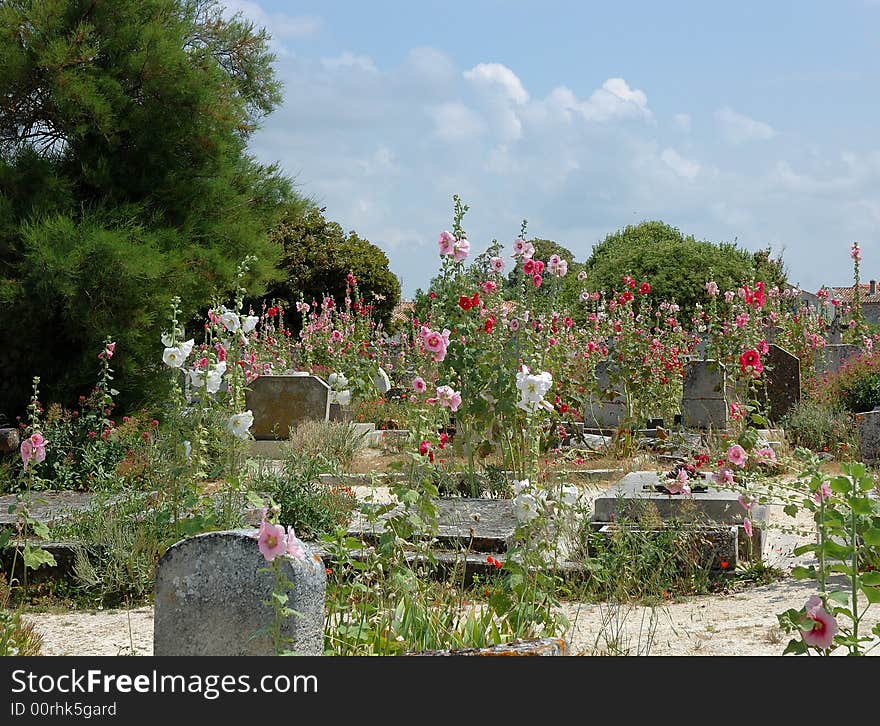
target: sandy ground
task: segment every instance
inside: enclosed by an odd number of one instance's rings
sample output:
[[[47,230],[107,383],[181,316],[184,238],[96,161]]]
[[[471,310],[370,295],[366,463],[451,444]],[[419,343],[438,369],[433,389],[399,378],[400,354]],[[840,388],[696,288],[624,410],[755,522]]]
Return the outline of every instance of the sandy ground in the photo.
[[[570,655],[618,654],[631,655],[780,655],[789,639],[777,626],[776,614],[790,608],[800,608],[815,590],[815,583],[786,578],[773,584],[748,588],[731,594],[695,597],[654,608],[628,605],[565,603],[563,610],[573,624],[567,636]],[[129,610],[84,611],[27,615],[44,638],[43,651],[44,655],[152,655],[153,611],[150,606]],[[792,551],[797,544],[812,538],[811,521],[802,518],[796,523],[782,513],[781,507],[770,506],[770,523],[764,561],[786,572],[803,558],[794,558]],[[880,619],[880,607],[874,607],[865,623],[866,632]],[[797,526],[796,532],[779,530],[776,525]],[[871,653],[880,654],[880,646]]]

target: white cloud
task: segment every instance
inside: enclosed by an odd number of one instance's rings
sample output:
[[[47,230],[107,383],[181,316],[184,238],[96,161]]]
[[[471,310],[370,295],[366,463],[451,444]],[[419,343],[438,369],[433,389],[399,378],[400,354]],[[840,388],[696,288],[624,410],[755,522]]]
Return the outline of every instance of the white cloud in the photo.
[[[459,101],[443,103],[429,110],[434,122],[434,130],[437,136],[443,140],[452,143],[474,139],[486,132],[486,125],[483,119],[475,112]]]
[[[249,0],[222,0],[225,10],[224,15],[229,18],[238,13],[252,22],[257,26],[266,28],[274,39],[279,40],[305,37],[317,33],[323,24],[320,17],[308,15],[300,16],[294,16],[284,13],[266,12],[259,3]]]
[[[671,148],[665,148],[661,154],[661,160],[674,172],[678,175],[688,180],[693,180],[699,174],[701,167],[699,163],[682,157],[678,152]]]
[[[691,131],[692,125],[692,119],[690,114],[684,113],[678,113],[673,116],[673,122],[677,129],[687,133]]]
[[[579,104],[579,110],[587,120],[606,121],[617,118],[640,117],[650,117],[651,113],[647,107],[647,96],[643,91],[631,88],[623,78],[610,78],[604,82],[601,88],[596,90],[586,102]]]
[[[776,135],[775,130],[768,124],[751,118],[735,111],[729,107],[725,107],[718,110],[715,115],[724,136],[732,143],[740,143],[758,140],[768,140]]]
[[[510,69],[502,64],[496,63],[480,63],[462,75],[474,85],[486,87],[497,87],[501,89],[506,97],[518,104],[524,104],[529,100],[529,96],[516,74]]]
[[[321,59],[321,63],[325,68],[330,70],[343,69],[359,69],[371,73],[379,72],[371,58],[364,55],[356,55],[347,51],[336,57]]]

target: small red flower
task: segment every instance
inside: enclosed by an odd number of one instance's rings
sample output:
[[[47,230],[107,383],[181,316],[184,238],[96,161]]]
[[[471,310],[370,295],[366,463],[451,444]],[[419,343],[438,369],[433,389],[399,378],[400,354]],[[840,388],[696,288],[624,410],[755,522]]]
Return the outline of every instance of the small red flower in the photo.
[[[722,560],[720,564],[722,568],[723,569],[727,569],[729,566],[729,562],[726,560]]]
[[[640,294],[645,295],[651,292],[651,285],[647,282],[642,282],[639,286],[638,290]]]
[[[474,293],[471,299],[471,306],[476,308],[479,304],[479,295],[478,293]]]
[[[763,366],[761,362],[760,355],[756,349],[749,349],[741,353],[740,359],[741,372],[757,376],[763,372]]]
[[[473,304],[468,296],[462,295],[459,299],[458,303],[461,308],[466,311],[470,309]]]
[[[484,326],[484,331],[487,333],[493,333],[493,327],[496,321],[495,317],[489,316],[486,320]]]

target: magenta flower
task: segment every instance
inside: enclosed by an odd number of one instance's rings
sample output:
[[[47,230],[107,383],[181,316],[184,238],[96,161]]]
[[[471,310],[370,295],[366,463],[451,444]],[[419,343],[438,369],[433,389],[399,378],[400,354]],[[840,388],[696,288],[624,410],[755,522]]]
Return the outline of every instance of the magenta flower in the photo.
[[[540,288],[542,284],[543,280],[542,276],[539,274],[535,274],[532,279],[533,283],[536,288]]]
[[[814,494],[814,498],[817,504],[819,504],[823,501],[831,497],[832,493],[829,481],[824,481],[821,485],[818,490]]]
[[[753,534],[753,527],[751,519],[748,517],[743,518],[743,529],[747,537],[751,538]]]
[[[757,503],[755,499],[752,498],[747,495],[740,494],[738,497],[738,501],[745,510],[750,511],[755,505]]]
[[[457,262],[464,261],[468,256],[470,249],[470,243],[466,238],[462,237],[454,242],[453,259]]]
[[[722,486],[725,486],[734,484],[734,478],[732,470],[725,467],[714,473],[712,477],[715,482]]]
[[[683,469],[680,469],[675,479],[670,483],[666,483],[665,487],[670,494],[691,494],[691,489],[689,483],[688,484],[689,478],[687,471]]]
[[[284,527],[280,525],[270,523],[265,520],[261,522],[258,535],[258,546],[260,551],[267,561],[271,561],[288,550]]]
[[[851,251],[850,253],[853,260],[857,262],[860,262],[862,258],[858,242],[853,242],[851,247]]]
[[[777,459],[775,452],[772,447],[766,446],[755,451],[755,456],[759,461],[771,463],[776,463]]]
[[[412,385],[414,391],[420,394],[425,392],[427,388],[427,384],[422,377],[418,376],[413,380]]]
[[[738,444],[734,444],[727,450],[727,458],[730,463],[738,467],[743,468],[747,458],[747,454],[743,447]]]
[[[536,264],[535,260],[531,259],[524,260],[523,270],[526,275],[534,275],[536,272]]]
[[[30,462],[40,463],[45,460],[46,456],[46,448],[45,450],[46,441],[41,433],[35,432],[21,443],[20,452],[24,471],[26,471]]]
[[[438,242],[441,256],[450,256],[454,254],[455,237],[449,231],[443,231],[440,235]]]
[[[835,634],[840,630],[836,619],[823,608],[822,601],[818,595],[812,595],[805,605],[806,617],[812,621],[812,628],[808,630],[802,630],[803,639],[807,645],[823,649],[831,648]]]
[[[343,341],[344,337],[341,331],[337,330],[332,330],[330,338],[332,342],[338,343]]]

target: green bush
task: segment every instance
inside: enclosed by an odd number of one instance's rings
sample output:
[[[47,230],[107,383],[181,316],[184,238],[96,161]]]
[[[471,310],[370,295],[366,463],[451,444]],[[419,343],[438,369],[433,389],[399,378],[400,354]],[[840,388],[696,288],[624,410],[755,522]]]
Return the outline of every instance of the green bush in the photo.
[[[856,440],[852,418],[848,413],[825,403],[809,399],[805,399],[793,407],[781,422],[790,445],[804,447],[815,452],[829,452],[837,455],[847,451],[851,452],[855,450]]]
[[[880,404],[880,354],[862,354],[844,363],[836,373],[829,373],[814,384],[813,398],[821,402],[854,413],[869,411]]]
[[[11,593],[4,576],[0,572],[0,657],[11,656],[31,656],[40,655],[42,640],[41,636],[35,632],[33,625],[22,621],[21,612],[10,608]]]

